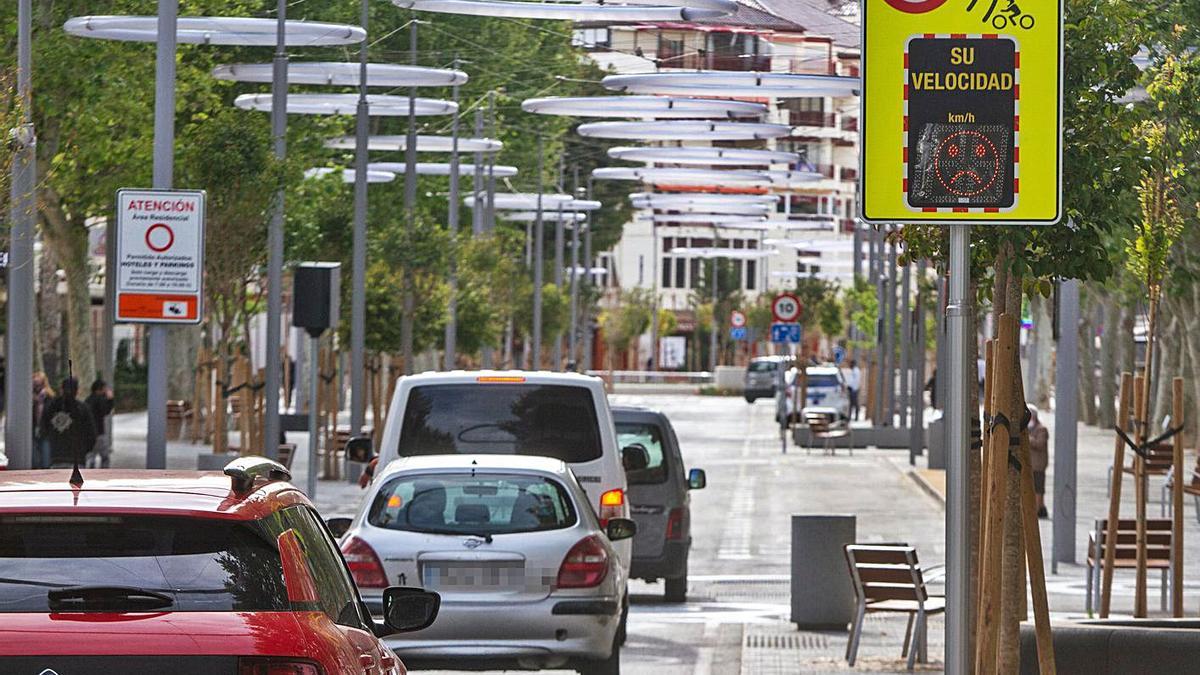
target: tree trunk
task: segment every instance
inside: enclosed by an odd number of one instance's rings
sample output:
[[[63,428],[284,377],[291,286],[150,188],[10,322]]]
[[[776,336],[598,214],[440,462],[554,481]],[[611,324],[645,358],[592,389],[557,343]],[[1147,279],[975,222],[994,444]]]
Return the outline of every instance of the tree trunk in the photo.
[[[173,400],[188,400],[194,390],[195,376],[194,365],[197,353],[202,344],[202,335],[200,326],[173,326],[168,329],[167,339],[168,397]]]
[[[1000,633],[998,656],[998,673],[1019,673],[1019,623],[1026,618],[1025,600],[1026,594],[1023,536],[1021,526],[1020,473],[1011,462],[1006,462],[1007,470],[1006,499],[1004,509],[1003,552],[1000,571],[1002,583]],[[1015,357],[1016,362],[1010,365],[1009,372],[1014,379],[1012,390],[1011,419],[1013,437],[1021,432],[1022,410],[1025,406],[1019,360]],[[1010,273],[1006,279],[1004,312],[1019,315],[1022,297],[1022,276]]]
[[[57,292],[57,262],[53,247],[45,246],[38,261],[37,309],[37,328],[34,332],[36,341],[33,370],[46,373],[50,386],[56,391],[59,389],[61,377],[66,374],[66,364],[62,357],[63,353],[63,331],[62,304]]]
[[[1031,310],[1033,325],[1031,340],[1036,346],[1034,351],[1035,357],[1031,366],[1032,380],[1030,388],[1031,400],[1036,407],[1044,411],[1049,409],[1050,391],[1053,383],[1052,350],[1053,346],[1052,331],[1053,321],[1050,315],[1051,303],[1039,294],[1034,294],[1031,299]]]
[[[1136,372],[1136,358],[1134,334],[1134,328],[1137,309],[1134,303],[1121,303],[1120,308],[1119,332],[1117,336],[1117,342],[1119,346],[1119,360],[1121,372]]]
[[[1117,385],[1121,332],[1119,328],[1121,317],[1120,307],[1113,293],[1101,290],[1098,294],[1102,310],[1101,327],[1100,366],[1098,421],[1101,428],[1110,429],[1116,424],[1116,407]]]
[[[1078,326],[1079,356],[1079,380],[1080,412],[1085,425],[1097,426],[1096,384],[1095,369],[1096,358],[1094,338],[1095,334],[1094,320],[1096,303],[1092,302],[1094,295],[1089,289],[1082,298],[1080,315],[1081,319]],[[1068,326],[1060,326],[1060,334],[1072,328]]]
[[[1180,364],[1180,324],[1177,303],[1165,298],[1159,303],[1160,311],[1161,328],[1155,344],[1156,378],[1152,384],[1154,393],[1149,420],[1150,425],[1148,433],[1151,437],[1158,435],[1155,430],[1160,429],[1159,422],[1171,413],[1171,395],[1173,378],[1181,375]]]

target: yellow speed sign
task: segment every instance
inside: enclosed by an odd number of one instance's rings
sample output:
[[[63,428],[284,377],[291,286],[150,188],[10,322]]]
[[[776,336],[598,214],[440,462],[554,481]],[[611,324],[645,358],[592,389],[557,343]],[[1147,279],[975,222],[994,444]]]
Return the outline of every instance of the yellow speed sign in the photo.
[[[862,215],[867,222],[1052,223],[1061,217],[1061,115],[1062,9],[1058,0],[917,0],[864,0],[863,45]]]

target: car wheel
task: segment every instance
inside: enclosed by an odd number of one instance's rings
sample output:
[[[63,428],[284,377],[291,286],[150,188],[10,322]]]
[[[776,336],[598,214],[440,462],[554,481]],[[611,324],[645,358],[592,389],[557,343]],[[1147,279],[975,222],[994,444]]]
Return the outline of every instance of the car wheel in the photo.
[[[667,602],[674,603],[681,603],[686,602],[688,586],[688,560],[685,558],[681,575],[677,577],[669,577],[664,580],[664,598]]]
[[[751,396],[747,395],[748,396],[744,396],[746,402],[750,404],[752,404],[756,401],[756,397]]]
[[[620,675],[620,645],[614,638],[614,642],[610,656],[606,659],[585,662],[579,666],[577,670],[580,675]]]

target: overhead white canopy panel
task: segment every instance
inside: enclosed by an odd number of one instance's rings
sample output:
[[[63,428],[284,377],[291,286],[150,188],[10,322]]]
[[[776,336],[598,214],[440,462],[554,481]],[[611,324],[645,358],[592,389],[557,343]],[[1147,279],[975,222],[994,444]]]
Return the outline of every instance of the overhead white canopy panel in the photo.
[[[690,193],[671,194],[663,193],[637,192],[629,195],[632,202],[649,202],[649,208],[675,208],[671,205],[690,205],[713,204],[727,205],[740,204],[761,204],[772,205],[778,202],[778,197],[773,195]]]
[[[723,119],[737,117],[760,116],[768,111],[767,106],[751,102],[681,97],[641,96],[598,96],[594,97],[552,97],[527,99],[521,106],[525,112],[540,114],[583,117],[643,118],[672,119]]]
[[[451,172],[451,163],[416,162],[415,167],[417,175],[426,175],[449,176]],[[490,170],[494,177],[503,178],[517,176],[518,170],[516,166],[496,165],[492,167],[482,166],[478,167],[486,176]],[[369,170],[391,171],[397,173],[406,173],[406,162],[372,162],[367,165]],[[458,169],[459,176],[473,176],[477,166],[473,164],[459,164]]]
[[[735,215],[754,216],[764,216],[775,211],[769,205],[751,204],[733,204],[729,205],[711,204],[696,204],[694,205],[675,205],[657,208],[659,210],[677,212],[681,214],[721,214],[727,217]],[[632,205],[638,209],[648,209],[655,208],[644,202],[636,201]]]
[[[337,115],[353,115],[357,114],[358,94],[287,94],[287,113],[292,114]],[[370,116],[405,116],[409,114],[410,101],[408,97],[384,95],[368,95],[369,112]],[[443,115],[457,113],[458,105],[449,101],[433,99],[415,98],[414,114],[418,116]],[[272,94],[244,94],[237,97],[234,102],[236,106],[243,109],[270,112],[272,108]]]
[[[499,140],[484,138],[460,138],[458,138],[459,153],[491,153],[499,151],[503,145]],[[407,144],[406,135],[373,135],[368,138],[368,151],[405,151]],[[453,142],[451,136],[417,135],[417,151],[422,152],[453,152]],[[325,146],[332,149],[351,150],[356,149],[356,140],[354,136],[342,136],[326,141]]]
[[[649,220],[655,223],[700,224],[724,224],[728,223],[747,224],[757,224],[768,225],[767,219],[760,217],[743,217],[736,214],[718,213],[681,213],[677,214],[655,214],[651,216],[639,218],[641,220]]]
[[[446,86],[462,85],[468,81],[468,74],[458,70],[370,62],[367,66],[367,85],[391,87]],[[287,68],[288,84],[348,86],[358,86],[360,82],[360,64],[349,62],[289,62]],[[256,63],[252,64],[233,64],[217,66],[213,71],[213,76],[223,80],[247,82],[268,83],[273,82],[273,63]]]
[[[769,179],[760,173],[751,171],[700,169],[650,168],[615,167],[595,169],[592,173],[593,178],[611,180],[636,180],[649,183],[683,185],[760,186],[769,185]]]
[[[526,211],[538,209],[539,197],[538,193],[495,193],[494,198],[495,209],[510,210]],[[566,204],[576,201],[571,195],[547,193],[540,196],[542,212],[547,212],[551,210],[556,210],[559,204]],[[469,208],[474,208],[476,201],[475,196],[469,196],[464,199],[465,205]]]
[[[340,172],[343,182],[348,183],[353,183],[356,178],[356,171],[352,169],[340,169],[324,167],[306,169],[304,174],[305,178],[317,178]],[[367,175],[367,183],[381,183],[393,181],[397,176],[394,172],[375,170],[368,170]]]
[[[278,22],[274,19],[242,17],[178,17],[176,36],[177,43],[240,46],[276,46]],[[158,16],[133,16],[99,15],[70,18],[63,27],[68,34],[81,37],[129,41],[154,42],[158,39]],[[366,31],[360,27],[346,24],[300,21],[285,21],[285,42],[287,46],[301,47],[343,45],[362,42],[366,37]]]
[[[541,214],[541,220],[545,221],[554,222],[561,220],[564,222],[580,222],[587,219],[587,214],[574,211],[558,211],[556,206],[556,210],[544,210]],[[539,215],[537,211],[502,211],[497,213],[497,217],[507,220],[518,222],[537,222]]]
[[[773,98],[857,96],[861,88],[861,79],[854,77],[747,71],[672,71],[663,72],[606,76],[601,83],[608,89],[625,93],[686,96]]]
[[[672,255],[682,255],[707,258],[754,259],[769,257],[774,254],[769,251],[758,249],[737,249],[714,247],[675,247],[668,252]],[[743,228],[730,228],[734,230]]]
[[[672,0],[625,0],[619,3],[597,2],[534,2],[518,0],[393,0],[394,4],[402,8],[443,13],[491,17],[610,22],[687,21],[714,18],[734,13],[738,7],[733,0],[690,0],[683,2]]]
[[[799,161],[799,154],[780,151],[714,147],[614,147],[607,151],[609,158],[654,163],[717,166],[766,166],[778,163],[790,163]]]
[[[637,121],[633,122],[597,122],[580,125],[576,132],[586,137],[626,140],[654,141],[685,140],[715,141],[726,140],[751,140],[777,138],[789,135],[792,129],[788,125],[764,123],[735,122]]]

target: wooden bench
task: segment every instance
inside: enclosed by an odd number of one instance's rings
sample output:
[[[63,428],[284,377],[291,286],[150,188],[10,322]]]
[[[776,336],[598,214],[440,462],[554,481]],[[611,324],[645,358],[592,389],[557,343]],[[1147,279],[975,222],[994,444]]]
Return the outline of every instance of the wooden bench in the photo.
[[[290,470],[297,446],[293,443],[283,443],[278,446],[277,453],[277,461]]]
[[[1147,543],[1147,570],[1159,569],[1162,575],[1160,604],[1163,611],[1167,609],[1168,584],[1172,567],[1172,521],[1168,519],[1146,519]],[[1086,585],[1087,589],[1086,608],[1089,616],[1100,603],[1100,581],[1105,559],[1105,546],[1107,542],[1107,519],[1095,520],[1094,530],[1089,532]],[[1136,531],[1136,519],[1119,519],[1117,528],[1114,570],[1136,570],[1137,558]]]
[[[865,615],[874,612],[907,613],[908,621],[901,657],[907,657],[907,669],[911,672],[917,659],[924,664],[927,660],[927,617],[945,612],[945,597],[930,595],[926,587],[926,581],[914,547],[903,545],[867,545],[849,544],[844,549],[856,598],[856,612],[847,647],[846,658],[851,667],[855,663]]]
[[[839,413],[833,408],[810,407],[802,410],[803,423],[809,428],[809,442],[806,451],[810,453],[815,440],[821,440],[826,454],[836,454],[836,446],[838,439],[846,438],[848,452],[853,455],[853,444],[849,441],[850,431],[848,424],[841,419]]]
[[[1198,451],[1196,464],[1192,469],[1190,473],[1190,477],[1183,485],[1183,490],[1184,494],[1193,496],[1196,514],[1197,522],[1200,522],[1200,451]],[[1167,473],[1167,479],[1162,489],[1162,515],[1167,517],[1168,505],[1170,502],[1170,493],[1173,487],[1173,470]]]
[[[166,433],[168,439],[176,440],[181,437],[184,424],[192,418],[192,411],[190,402],[182,400],[168,400],[166,414],[167,424]]]

